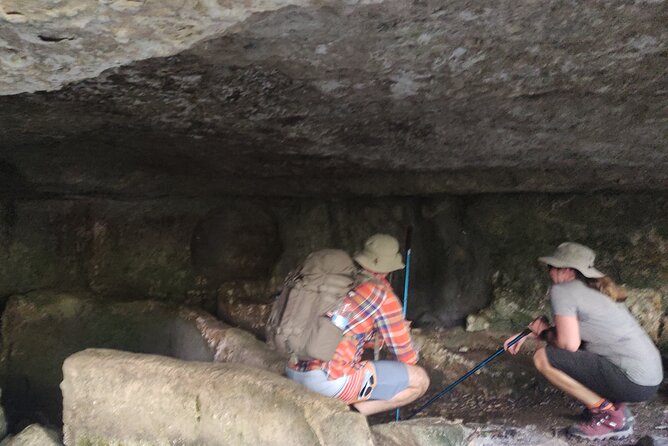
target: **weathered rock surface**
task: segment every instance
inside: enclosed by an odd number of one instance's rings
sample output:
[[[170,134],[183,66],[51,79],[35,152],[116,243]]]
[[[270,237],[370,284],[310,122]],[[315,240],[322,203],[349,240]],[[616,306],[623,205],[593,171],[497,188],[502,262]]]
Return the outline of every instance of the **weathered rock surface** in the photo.
[[[214,445],[220,444],[281,446],[288,445],[373,445],[372,436],[364,416],[350,411],[344,403],[304,391],[296,383],[272,373],[237,364],[209,364],[194,362],[187,363],[164,357],[95,349],[91,349],[71,355],[65,362],[62,387],[64,399],[64,435],[66,445],[76,445],[88,442],[95,444],[158,445],[185,444]]]
[[[36,292],[11,298],[2,316],[2,374],[10,423],[16,423],[24,418],[48,421],[50,425],[57,425],[61,419],[62,404],[59,384],[62,380],[62,363],[68,355],[90,347],[112,348],[127,351],[160,354],[190,361],[229,362],[242,363],[279,373],[284,370],[285,360],[248,333],[225,325],[205,312],[148,301],[132,302],[106,302],[92,296],[77,294]]]
[[[2,439],[6,436],[7,432],[7,422],[5,413],[4,409],[0,406],[0,439]]]
[[[0,97],[0,157],[39,192],[130,196],[250,194],[265,196],[340,194],[405,195],[523,191],[665,190],[668,184],[666,141],[666,52],[668,37],[665,1],[502,1],[486,4],[460,0],[440,4],[394,0],[371,5],[364,2],[249,1],[240,6],[217,0],[171,0],[163,2],[69,0],[44,9],[40,0],[4,0],[1,15],[1,91],[7,94],[64,87],[59,91]]]
[[[521,427],[502,426],[498,425],[463,424],[459,421],[449,421],[443,418],[432,417],[415,419],[398,423],[390,423],[373,426],[372,430],[377,446],[384,446],[515,446],[520,445],[543,446],[568,446],[568,442],[564,439],[551,437],[539,430],[535,426]]]
[[[469,425],[474,431],[471,441],[468,446],[510,446],[521,445],[544,446],[567,446],[570,444],[566,439],[549,437],[545,433],[540,431],[534,426],[529,426],[521,428],[515,428],[506,426],[484,425]]]
[[[4,44],[0,60],[3,76],[0,80],[0,94],[15,94],[20,92],[57,89],[70,82],[96,76],[105,69],[148,58],[175,54],[208,37],[218,35],[228,28],[242,21],[255,12],[275,10],[291,4],[306,5],[311,2],[271,1],[254,1],[239,5],[216,1],[163,1],[155,3],[138,0],[114,0],[99,2],[80,0],[70,0],[45,8],[42,0],[3,0],[0,10],[0,36]]]
[[[37,424],[31,424],[17,434],[8,438],[6,441],[2,441],[2,446],[62,446],[60,435],[56,431],[49,429]]]
[[[0,298],[37,289],[63,289],[89,288],[99,294],[111,297],[151,298],[180,303],[187,303],[215,311],[215,289],[207,291],[206,283],[194,272],[191,261],[190,243],[194,227],[212,205],[203,201],[178,200],[166,202],[162,200],[128,203],[103,200],[52,199],[40,200],[22,200],[4,199],[0,197],[0,239],[5,253],[0,260]]]
[[[643,437],[637,442],[635,446],[668,446],[668,437],[661,437],[652,435],[648,435]]]
[[[629,296],[625,302],[630,311],[649,335],[654,342],[658,343],[663,332],[666,319],[666,313],[668,309],[663,302],[663,295],[655,290],[642,290],[630,289]]]
[[[372,430],[375,439],[376,445],[391,446],[467,446],[471,444],[470,441],[471,430],[461,425],[461,423],[450,422],[441,418],[423,418],[418,420],[413,420],[397,423],[391,423],[373,426]]]
[[[87,218],[86,224],[80,228],[88,238],[88,249],[82,253],[80,260],[84,263],[89,288],[96,293],[112,297],[143,299],[147,297],[165,301],[188,303],[206,307],[207,301],[197,275],[192,266],[190,243],[195,226],[207,209],[205,202],[194,203],[189,200],[175,200],[167,208],[162,200],[124,203],[103,200],[91,202],[86,210]]]
[[[83,286],[86,282],[84,265],[80,260],[87,247],[87,239],[81,232],[86,226],[86,218],[85,207],[68,200],[58,201],[17,201],[0,199],[0,237],[3,253],[0,259],[0,297],[35,289],[58,286],[69,287]],[[7,178],[0,162],[0,182]]]

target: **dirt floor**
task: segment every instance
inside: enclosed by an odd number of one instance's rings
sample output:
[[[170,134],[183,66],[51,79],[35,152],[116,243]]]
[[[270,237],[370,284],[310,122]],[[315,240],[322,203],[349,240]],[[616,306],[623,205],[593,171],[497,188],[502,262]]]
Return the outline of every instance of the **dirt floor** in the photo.
[[[569,436],[565,431],[568,426],[577,422],[582,409],[579,404],[556,391],[546,391],[539,397],[532,395],[516,398],[507,397],[491,398],[469,393],[455,393],[448,397],[443,397],[423,412],[416,416],[439,416],[449,419],[461,419],[465,423],[500,425],[508,428],[508,435],[512,435],[512,428],[534,426],[543,433],[561,438],[573,445],[586,445],[592,443]],[[665,388],[656,400],[631,406],[636,419],[632,436],[624,440],[606,441],[607,445],[634,445],[643,437],[649,435],[668,438],[668,393]]]
[[[443,417],[450,420],[462,420],[465,424],[476,427],[493,425],[503,427],[495,430],[497,435],[513,436],[513,428],[535,427],[539,432],[562,439],[572,445],[588,445],[593,443],[568,436],[565,429],[578,421],[583,408],[579,403],[550,386],[535,370],[531,362],[532,345],[522,354],[514,356],[505,353],[488,363],[479,373],[472,376],[414,417]],[[505,338],[505,334],[469,334],[458,332],[441,332],[434,341],[441,342],[449,352],[455,352],[459,362],[467,360],[466,366],[455,361],[451,364],[440,366],[441,370],[431,369],[432,384],[426,395],[418,401],[400,412],[403,419],[469,370],[492,354]],[[636,445],[640,439],[646,436],[652,436],[668,440],[668,380],[665,380],[657,396],[653,401],[629,405],[636,418],[632,437],[622,440],[610,440],[599,444],[615,446]],[[370,425],[394,421],[395,412],[377,415],[369,418]]]

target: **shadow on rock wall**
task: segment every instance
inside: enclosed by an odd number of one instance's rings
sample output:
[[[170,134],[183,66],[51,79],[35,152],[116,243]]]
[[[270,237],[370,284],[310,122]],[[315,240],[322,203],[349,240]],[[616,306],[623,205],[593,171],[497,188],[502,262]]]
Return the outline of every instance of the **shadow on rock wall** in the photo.
[[[218,317],[248,329],[261,336],[268,305],[280,287],[285,275],[300,264],[311,251],[327,248],[340,248],[354,254],[371,234],[380,232],[394,235],[404,248],[408,226],[414,227],[409,286],[408,316],[419,325],[453,326],[462,324],[466,315],[487,305],[490,295],[489,278],[491,274],[485,247],[461,225],[463,210],[460,199],[422,199],[381,198],[377,199],[324,200],[302,199],[274,201],[263,209],[246,206],[233,205],[210,213],[197,227],[193,240],[193,262],[218,283]],[[389,277],[399,297],[403,299],[404,271],[397,271]]]
[[[62,410],[62,400],[59,385],[62,380],[62,364],[66,357],[85,348],[96,347],[114,348],[127,351],[159,354],[187,360],[212,361],[214,355],[195,324],[180,317],[179,308],[147,301],[143,302],[123,303],[104,302],[91,296],[46,292],[36,292],[25,295],[12,297],[2,317],[2,390],[3,404],[7,411],[11,429],[23,426],[28,422],[37,422],[59,428]]]
[[[599,253],[598,265],[623,283],[638,290],[653,290],[661,295],[663,316],[668,275],[668,205],[665,195],[562,195],[518,194],[458,197],[310,198],[237,198],[190,200],[159,199],[124,202],[105,200],[17,200],[8,257],[0,258],[0,296],[47,288],[87,288],[103,296],[178,302],[218,312],[220,318],[261,335],[268,306],[288,272],[300,264],[310,252],[325,248],[341,248],[353,254],[372,233],[383,232],[397,237],[403,247],[407,226],[414,226],[407,315],[416,325],[457,326],[469,315],[487,307],[476,328],[514,329],[546,310],[547,276],[535,258],[553,250],[562,240],[575,240],[591,246]],[[400,270],[391,277],[398,295],[403,298],[404,275]],[[0,221],[1,231],[8,231],[6,220]]]
[[[262,206],[241,202],[234,202],[210,212],[199,221],[193,232],[191,244],[192,262],[198,273],[206,275],[214,285],[230,281],[268,279],[273,268],[282,250],[282,246],[278,231],[278,223],[274,215],[264,210]]]

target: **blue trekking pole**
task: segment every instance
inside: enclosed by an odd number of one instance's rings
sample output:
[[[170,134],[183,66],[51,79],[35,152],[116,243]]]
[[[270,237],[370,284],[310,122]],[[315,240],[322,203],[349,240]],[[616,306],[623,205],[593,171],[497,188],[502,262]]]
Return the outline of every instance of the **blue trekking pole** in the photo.
[[[501,347],[493,354],[476,366],[471,370],[429,400],[408,416],[406,420],[410,419],[423,410],[432,404],[455,387],[484,366],[505,351],[504,347]],[[508,347],[512,346],[531,333],[531,329],[527,328],[512,340],[509,342]]]
[[[403,298],[403,316],[405,320],[407,312],[408,296],[408,289],[410,268],[411,248],[411,239],[413,226],[409,226],[407,229],[405,245],[406,258],[405,265],[404,289]],[[400,416],[400,409],[397,407],[396,412],[395,420],[399,422]]]

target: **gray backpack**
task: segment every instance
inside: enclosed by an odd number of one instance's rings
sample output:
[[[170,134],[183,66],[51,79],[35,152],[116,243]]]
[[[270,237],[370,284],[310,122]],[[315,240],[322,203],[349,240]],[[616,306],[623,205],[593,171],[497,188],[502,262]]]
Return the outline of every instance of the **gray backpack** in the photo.
[[[345,296],[354,288],[370,278],[361,275],[350,256],[345,251],[334,249],[326,249],[311,253],[301,266],[286,278],[282,291],[274,302],[266,328],[267,342],[279,351],[299,360],[319,359],[325,361],[331,360],[336,349],[347,327],[347,318],[338,311]]]

